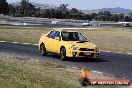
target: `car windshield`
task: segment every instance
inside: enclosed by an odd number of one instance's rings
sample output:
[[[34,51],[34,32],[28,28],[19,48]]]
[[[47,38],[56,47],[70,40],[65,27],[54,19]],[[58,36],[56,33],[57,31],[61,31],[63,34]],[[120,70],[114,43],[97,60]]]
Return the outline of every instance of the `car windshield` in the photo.
[[[65,41],[87,41],[87,40],[81,33],[75,32],[62,32],[62,40]]]

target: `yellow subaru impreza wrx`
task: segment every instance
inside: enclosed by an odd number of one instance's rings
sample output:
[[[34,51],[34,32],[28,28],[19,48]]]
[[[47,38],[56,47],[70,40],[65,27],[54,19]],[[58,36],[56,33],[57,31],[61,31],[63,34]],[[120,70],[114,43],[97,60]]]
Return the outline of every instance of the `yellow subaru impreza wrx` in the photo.
[[[40,54],[44,56],[48,54],[49,52],[58,54],[60,55],[60,59],[63,61],[64,59],[65,61],[67,57],[82,57],[95,58],[99,58],[99,51],[98,47],[94,44],[92,43],[84,37],[81,33],[74,31],[58,30],[52,30],[46,34],[42,34],[41,38],[40,39],[38,44],[40,52]]]

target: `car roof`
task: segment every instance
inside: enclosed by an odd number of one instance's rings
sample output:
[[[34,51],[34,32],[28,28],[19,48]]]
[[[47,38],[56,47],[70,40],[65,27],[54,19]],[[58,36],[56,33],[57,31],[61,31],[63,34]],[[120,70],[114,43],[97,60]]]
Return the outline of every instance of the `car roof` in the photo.
[[[65,32],[78,32],[76,31],[71,30],[73,31],[69,30],[64,29],[66,30],[58,29],[54,29],[56,30],[50,30],[53,31]]]

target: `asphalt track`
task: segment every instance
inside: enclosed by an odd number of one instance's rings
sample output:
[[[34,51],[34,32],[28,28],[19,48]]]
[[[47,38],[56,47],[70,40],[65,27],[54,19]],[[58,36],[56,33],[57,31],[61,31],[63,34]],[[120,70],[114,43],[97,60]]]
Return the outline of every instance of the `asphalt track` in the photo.
[[[63,24],[51,24],[47,23],[39,24],[31,24],[27,23],[25,26],[24,23],[22,24],[0,24],[0,27],[27,27],[40,28],[98,28],[95,26],[83,26],[77,25]]]
[[[0,42],[0,53],[5,53],[10,55],[13,56],[24,58],[26,57],[27,58],[31,58],[37,60],[44,61],[52,63],[54,63],[67,66],[79,68],[85,67],[85,69],[90,70],[92,70],[104,72],[112,74],[120,79],[124,78],[126,79],[130,79],[131,81],[132,77],[132,55],[124,54],[114,53],[108,52],[110,53],[106,52],[101,52],[101,56],[100,54],[101,59],[99,60],[91,60],[87,58],[87,59],[82,58],[80,59],[64,61],[61,61],[57,55],[50,54],[47,56],[42,56],[39,54],[38,47],[34,45],[30,45],[16,44],[4,42]]]
[[[37,25],[33,24],[35,25],[31,24],[24,25],[20,24],[19,25],[11,24],[0,24],[0,27],[35,27],[38,28],[36,27],[43,28],[59,28],[64,27],[62,28],[68,27],[72,27],[70,28],[75,27],[81,27],[79,26],[70,25],[58,24],[52,24],[45,23],[41,24],[35,24]]]

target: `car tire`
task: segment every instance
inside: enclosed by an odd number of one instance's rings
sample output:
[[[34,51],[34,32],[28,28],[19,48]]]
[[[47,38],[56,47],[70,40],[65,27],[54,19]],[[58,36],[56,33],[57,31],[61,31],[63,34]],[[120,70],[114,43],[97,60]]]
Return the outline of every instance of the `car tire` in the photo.
[[[67,60],[66,59],[66,49],[64,47],[60,49],[60,59],[63,61]]]
[[[43,43],[40,47],[40,53],[42,56],[46,56],[47,54],[47,52],[44,44]]]

